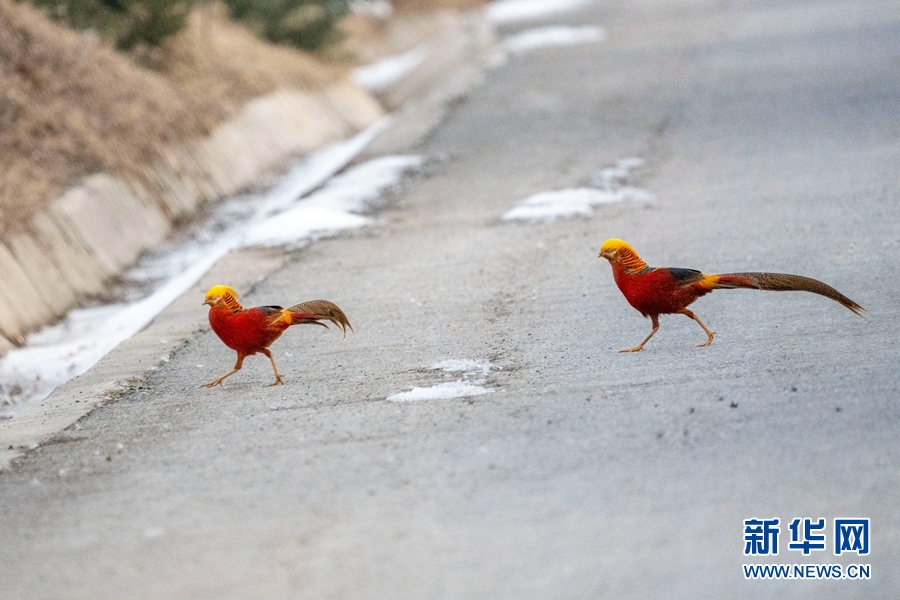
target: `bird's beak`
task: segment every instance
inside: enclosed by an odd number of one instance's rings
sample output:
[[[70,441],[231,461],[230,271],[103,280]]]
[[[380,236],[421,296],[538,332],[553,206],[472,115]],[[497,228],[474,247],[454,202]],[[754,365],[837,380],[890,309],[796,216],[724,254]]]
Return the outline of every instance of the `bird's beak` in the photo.
[[[601,252],[598,254],[598,258],[606,258],[608,261],[610,258],[610,256],[608,252]]]
[[[212,306],[212,304],[211,300],[207,298],[204,301],[201,305],[208,305]]]

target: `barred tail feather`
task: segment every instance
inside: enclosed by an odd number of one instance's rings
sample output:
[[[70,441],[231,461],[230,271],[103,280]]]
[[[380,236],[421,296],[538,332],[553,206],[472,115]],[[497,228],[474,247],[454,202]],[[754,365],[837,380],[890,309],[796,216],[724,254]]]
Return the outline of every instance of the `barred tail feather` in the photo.
[[[718,274],[714,285],[714,289],[731,289],[742,288],[772,291],[807,291],[827,297],[841,304],[856,314],[862,316],[867,312],[864,308],[829,285],[812,278],[789,274],[757,272]]]
[[[292,313],[293,324],[315,324],[323,326],[327,328],[326,324],[319,321],[330,321],[342,330],[345,339],[348,327],[352,333],[353,329],[343,311],[336,305],[330,301],[322,300],[314,300],[297,304],[286,309]]]

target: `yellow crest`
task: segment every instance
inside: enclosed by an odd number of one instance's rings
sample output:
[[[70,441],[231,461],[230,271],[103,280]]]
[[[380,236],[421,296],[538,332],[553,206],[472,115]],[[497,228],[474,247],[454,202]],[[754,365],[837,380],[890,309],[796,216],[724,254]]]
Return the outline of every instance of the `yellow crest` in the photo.
[[[607,258],[613,264],[619,264],[625,269],[626,273],[631,272],[638,272],[648,268],[648,265],[643,261],[629,244],[621,239],[612,238],[605,241],[601,247],[599,256]]]
[[[637,254],[629,244],[621,239],[612,238],[605,241],[600,248],[601,253],[613,250],[617,250],[621,252],[623,249],[628,251],[637,256]]]
[[[238,293],[230,287],[225,285],[215,285],[210,288],[206,294],[205,299],[207,300],[218,297],[221,298],[225,296],[226,294],[231,295],[234,299],[238,299]]]

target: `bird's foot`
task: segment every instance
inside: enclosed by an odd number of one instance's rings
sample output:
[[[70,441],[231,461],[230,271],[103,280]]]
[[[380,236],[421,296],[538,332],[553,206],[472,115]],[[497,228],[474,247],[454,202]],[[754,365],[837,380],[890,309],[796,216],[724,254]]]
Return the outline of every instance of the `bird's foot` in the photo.
[[[717,332],[709,332],[709,336],[707,341],[705,343],[699,344],[695,347],[704,347],[708,346],[713,342],[714,336]]]
[[[202,386],[200,387],[211,388],[220,385],[224,377],[205,384],[200,385]]]
[[[270,387],[280,384],[283,384],[282,378],[280,375],[276,375],[276,380],[271,384],[269,384],[269,388]]]
[[[643,350],[643,345],[642,345],[629,349],[620,350],[619,353],[627,353],[638,352]]]

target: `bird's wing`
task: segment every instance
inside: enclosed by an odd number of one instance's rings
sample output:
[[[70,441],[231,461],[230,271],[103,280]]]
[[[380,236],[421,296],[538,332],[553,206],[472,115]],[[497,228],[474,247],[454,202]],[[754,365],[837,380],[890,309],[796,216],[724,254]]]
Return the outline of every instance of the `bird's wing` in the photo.
[[[702,272],[693,269],[677,268],[664,268],[660,270],[666,271],[678,284],[684,286],[693,284],[703,280],[704,276]]]
[[[713,276],[707,275],[697,270],[682,268],[663,268],[658,270],[665,271],[675,281],[676,285],[682,288],[691,287],[698,295],[703,295],[715,289],[715,285],[716,281]]]
[[[252,310],[257,312],[263,315],[268,325],[270,326],[281,321],[285,321],[287,326],[291,324],[291,319],[285,312],[282,306],[270,305],[268,306],[264,306],[254,307]]]

